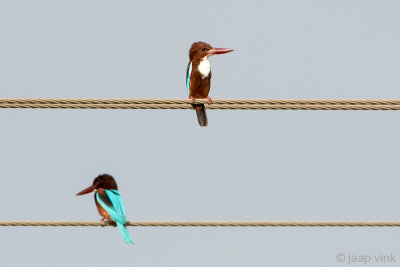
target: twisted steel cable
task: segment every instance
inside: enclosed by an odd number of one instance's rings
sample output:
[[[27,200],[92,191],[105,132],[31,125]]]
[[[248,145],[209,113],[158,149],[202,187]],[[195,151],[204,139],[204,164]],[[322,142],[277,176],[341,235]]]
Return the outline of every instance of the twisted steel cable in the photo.
[[[195,103],[205,103],[207,109],[229,109],[252,110],[400,110],[400,100],[292,100],[246,99],[232,99],[214,100],[210,106],[207,99],[196,99]],[[64,109],[192,109],[192,102],[188,99],[71,99],[66,99],[24,98],[20,99],[12,98],[0,98],[0,108],[50,108],[55,109],[59,108]],[[127,222],[127,226],[156,227],[400,227],[400,222],[283,222],[212,222],[207,221],[203,222]],[[104,222],[72,221],[0,221],[0,226],[112,226],[112,223]]]
[[[219,109],[223,110],[227,109],[248,110],[400,110],[400,100],[346,100],[342,99],[332,100],[314,100],[300,99],[296,100],[284,99],[280,100],[264,99],[219,99],[213,100],[212,104],[209,104],[207,99],[196,99],[194,103],[204,103],[207,109]],[[61,98],[57,99],[35,98],[0,98],[0,108],[40,108],[63,109],[192,109],[192,101],[189,99],[87,99]]]
[[[161,221],[155,222],[145,221],[137,222],[129,221],[125,224],[128,226],[141,227],[400,227],[400,222],[392,221],[375,221],[368,222],[356,221],[352,222],[348,221],[325,221],[320,222],[312,221],[307,222],[293,221],[179,221]],[[42,226],[40,227],[49,226],[81,226],[79,227],[88,226],[115,226],[114,223],[97,221],[0,221],[0,226]]]

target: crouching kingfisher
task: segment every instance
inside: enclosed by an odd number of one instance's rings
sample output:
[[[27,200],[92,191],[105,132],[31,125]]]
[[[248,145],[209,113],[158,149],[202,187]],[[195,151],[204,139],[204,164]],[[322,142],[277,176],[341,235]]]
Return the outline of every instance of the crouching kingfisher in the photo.
[[[186,82],[188,94],[193,103],[195,98],[207,98],[210,104],[212,101],[208,95],[210,90],[211,75],[211,71],[210,64],[207,57],[217,54],[221,54],[228,53],[233,51],[232,49],[222,48],[214,48],[210,45],[204,42],[194,42],[189,51],[189,58],[190,60],[187,67],[186,78]],[[207,126],[208,123],[207,116],[204,104],[191,104],[196,111],[199,124],[201,127]]]
[[[95,191],[94,197],[98,212],[102,217],[101,221],[108,220],[116,223],[123,238],[126,243],[134,244],[126,226],[126,216],[125,207],[121,197],[120,196],[117,185],[114,179],[111,175],[106,174],[102,174],[95,178],[92,185],[76,194],[81,195],[89,193]]]

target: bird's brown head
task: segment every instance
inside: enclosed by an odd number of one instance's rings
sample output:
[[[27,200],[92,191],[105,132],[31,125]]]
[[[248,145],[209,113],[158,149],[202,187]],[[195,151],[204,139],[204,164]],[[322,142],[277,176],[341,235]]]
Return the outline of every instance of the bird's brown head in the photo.
[[[217,54],[221,54],[228,53],[233,51],[235,50],[224,48],[215,48],[210,45],[207,43],[199,41],[200,42],[197,42],[193,43],[189,51],[189,57],[191,62],[194,59],[199,59]]]
[[[118,190],[118,187],[116,183],[114,178],[110,175],[106,174],[101,174],[94,179],[92,186],[89,187],[85,189],[78,193],[77,194],[77,195],[81,195],[89,193],[94,191],[98,189],[106,189],[110,190],[111,189]]]

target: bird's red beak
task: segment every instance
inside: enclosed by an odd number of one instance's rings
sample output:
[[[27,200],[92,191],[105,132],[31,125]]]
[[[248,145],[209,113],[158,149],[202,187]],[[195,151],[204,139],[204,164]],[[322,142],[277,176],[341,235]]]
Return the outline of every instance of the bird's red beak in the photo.
[[[89,187],[85,189],[78,193],[77,192],[77,196],[80,195],[87,194],[93,192],[96,188],[96,187],[92,185],[92,186]]]
[[[234,51],[233,49],[223,48],[213,48],[209,50],[208,53],[209,55],[222,54],[228,53]]]

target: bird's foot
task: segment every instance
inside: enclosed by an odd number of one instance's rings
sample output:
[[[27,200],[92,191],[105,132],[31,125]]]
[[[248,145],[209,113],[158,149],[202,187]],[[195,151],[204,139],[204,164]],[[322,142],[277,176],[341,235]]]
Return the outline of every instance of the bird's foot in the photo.
[[[192,102],[193,105],[195,102],[195,98],[191,96],[190,97],[190,98]]]
[[[208,95],[207,98],[209,101],[209,105],[211,105],[212,104],[212,100]]]
[[[116,222],[109,220],[105,218],[103,218],[99,221],[104,222],[104,226],[103,224],[102,227],[109,225],[116,227],[117,226]]]

